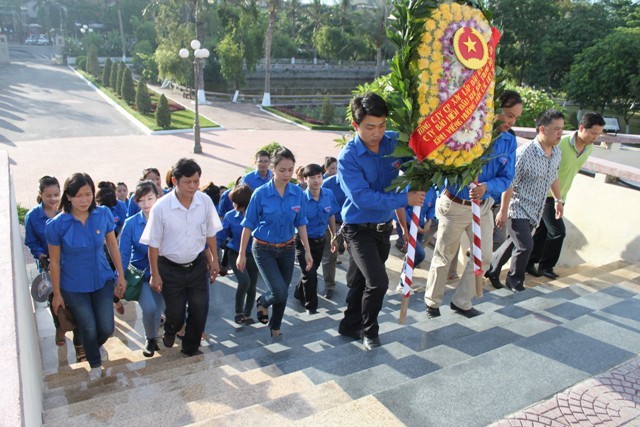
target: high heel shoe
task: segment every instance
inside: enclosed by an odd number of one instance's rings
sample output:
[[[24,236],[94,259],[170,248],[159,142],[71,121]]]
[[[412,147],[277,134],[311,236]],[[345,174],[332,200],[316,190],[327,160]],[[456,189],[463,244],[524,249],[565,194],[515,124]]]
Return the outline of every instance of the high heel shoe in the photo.
[[[269,322],[268,309],[260,304],[259,301],[259,297],[256,301],[257,318],[259,322],[263,324],[267,324]]]

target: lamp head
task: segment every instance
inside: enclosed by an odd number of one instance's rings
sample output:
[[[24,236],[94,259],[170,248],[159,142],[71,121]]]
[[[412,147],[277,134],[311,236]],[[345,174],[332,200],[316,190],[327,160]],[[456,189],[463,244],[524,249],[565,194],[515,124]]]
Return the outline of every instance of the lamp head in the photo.
[[[195,50],[200,49],[201,45],[199,41],[200,40],[195,39],[191,41],[190,45],[193,50]]]

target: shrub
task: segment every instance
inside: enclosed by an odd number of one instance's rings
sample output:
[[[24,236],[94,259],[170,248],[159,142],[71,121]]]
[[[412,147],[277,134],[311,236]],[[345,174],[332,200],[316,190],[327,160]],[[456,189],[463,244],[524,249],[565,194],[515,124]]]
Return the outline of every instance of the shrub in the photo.
[[[124,101],[129,105],[133,105],[135,101],[136,97],[135,87],[133,81],[131,70],[125,67],[122,81],[121,94]]]
[[[107,58],[105,62],[102,74],[102,84],[107,87],[110,86],[110,80],[112,68],[113,64],[110,58]]]
[[[124,76],[124,71],[126,68],[126,66],[123,61],[119,63],[117,78],[116,85],[114,89],[116,93],[119,97],[122,97],[122,83]]]
[[[535,127],[535,120],[541,113],[549,109],[563,110],[546,92],[529,87],[516,87],[508,84],[505,89],[515,90],[521,95],[523,102],[524,110],[517,122],[517,126],[526,127]]]
[[[328,96],[325,96],[323,100],[321,116],[321,120],[328,125],[332,124],[335,113],[335,109]]]
[[[167,99],[163,93],[160,98],[159,104],[156,110],[156,121],[157,125],[163,128],[168,128],[171,124],[171,113],[168,107],[168,103]]]
[[[259,151],[263,150],[268,152],[271,158],[277,149],[283,147],[277,142],[272,142],[262,147],[257,151]]]
[[[76,64],[78,68],[84,71],[86,71],[87,57],[85,56],[80,56],[76,58]]]
[[[97,46],[93,45],[89,46],[87,55],[86,70],[91,76],[98,78],[100,77],[100,66],[97,54],[98,50]]]
[[[151,101],[150,97],[146,83],[146,79],[143,77],[141,77],[138,84],[135,103],[137,111],[143,114],[149,114],[151,111]]]
[[[109,85],[115,93],[116,91],[117,93],[116,87],[117,89],[117,79],[120,66],[120,63],[116,63],[112,65],[111,70],[109,81]]]

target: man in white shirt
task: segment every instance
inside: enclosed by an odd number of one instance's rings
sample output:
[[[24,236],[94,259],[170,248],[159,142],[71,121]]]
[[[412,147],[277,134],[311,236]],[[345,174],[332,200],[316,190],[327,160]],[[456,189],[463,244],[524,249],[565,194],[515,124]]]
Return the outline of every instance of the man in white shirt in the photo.
[[[216,247],[216,234],[222,227],[211,198],[198,190],[202,170],[194,160],[182,158],[173,166],[172,179],[174,190],[163,197],[153,206],[140,242],[149,246],[150,286],[152,290],[162,293],[166,305],[163,341],[165,347],[170,348],[174,345],[176,332],[181,329],[187,312],[185,334],[183,339],[181,352],[188,356],[200,354],[199,345],[208,314],[209,298],[208,283],[214,281],[219,271]]]

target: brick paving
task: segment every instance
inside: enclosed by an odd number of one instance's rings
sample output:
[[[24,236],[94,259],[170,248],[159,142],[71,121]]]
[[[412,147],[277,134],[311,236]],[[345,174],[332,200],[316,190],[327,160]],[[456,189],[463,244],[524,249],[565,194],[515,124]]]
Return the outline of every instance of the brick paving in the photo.
[[[607,426],[640,425],[640,357],[631,360],[611,370],[582,382],[558,394],[551,398],[509,416],[493,424],[493,427],[540,426],[563,426],[590,425]]]

